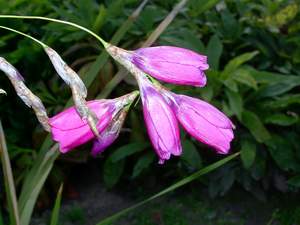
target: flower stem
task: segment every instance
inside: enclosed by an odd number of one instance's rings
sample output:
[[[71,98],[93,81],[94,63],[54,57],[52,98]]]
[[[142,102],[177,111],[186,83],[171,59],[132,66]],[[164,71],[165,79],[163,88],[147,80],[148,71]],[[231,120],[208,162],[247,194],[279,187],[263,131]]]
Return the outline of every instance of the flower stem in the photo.
[[[0,18],[6,18],[23,19],[36,19],[50,21],[65,24],[78,28],[90,34],[96,38],[96,39],[100,41],[102,45],[106,48],[108,45],[108,43],[106,42],[100,37],[92,31],[80,25],[70,22],[62,20],[45,17],[37,16],[26,16],[8,15],[0,15]]]
[[[26,37],[34,41],[39,44],[44,48],[48,46],[47,45],[35,38],[29,35],[22,32],[8,27],[2,26],[0,26],[1,29],[3,29],[11,31],[17,33]]]

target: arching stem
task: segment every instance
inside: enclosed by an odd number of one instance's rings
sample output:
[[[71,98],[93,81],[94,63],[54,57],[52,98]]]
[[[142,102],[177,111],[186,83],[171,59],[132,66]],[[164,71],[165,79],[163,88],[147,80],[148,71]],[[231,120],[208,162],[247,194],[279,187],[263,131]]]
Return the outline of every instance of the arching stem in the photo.
[[[30,39],[39,44],[44,48],[48,46],[47,45],[35,38],[29,35],[22,32],[8,27],[2,26],[0,26],[1,29],[3,29],[11,31],[17,33]]]
[[[80,25],[70,22],[62,20],[45,17],[37,16],[26,16],[8,15],[0,15],[0,18],[6,18],[23,19],[36,19],[50,21],[65,24],[78,28],[90,34],[96,38],[96,39],[100,41],[102,45],[106,48],[109,44],[106,42],[100,37],[92,31]]]

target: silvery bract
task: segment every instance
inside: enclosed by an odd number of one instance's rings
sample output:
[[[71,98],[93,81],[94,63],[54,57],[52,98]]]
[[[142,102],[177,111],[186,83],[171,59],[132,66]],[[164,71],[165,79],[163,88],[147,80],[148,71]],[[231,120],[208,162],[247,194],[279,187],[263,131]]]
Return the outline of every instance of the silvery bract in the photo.
[[[44,128],[45,130],[50,131],[50,128],[48,124],[48,118],[46,110],[43,104],[39,98],[30,91],[24,83],[24,79],[17,70],[17,69],[5,60],[4,58],[0,57],[0,70],[2,70],[7,76],[10,80],[14,87],[17,93],[17,94],[27,106],[32,108],[34,111],[39,121]]]

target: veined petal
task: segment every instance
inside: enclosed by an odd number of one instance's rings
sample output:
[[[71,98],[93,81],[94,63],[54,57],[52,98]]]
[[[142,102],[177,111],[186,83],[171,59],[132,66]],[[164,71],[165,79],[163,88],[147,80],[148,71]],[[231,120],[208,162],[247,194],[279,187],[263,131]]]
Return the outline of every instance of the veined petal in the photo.
[[[206,77],[203,71],[208,69],[210,67],[207,63],[207,57],[203,55],[198,54],[192,51],[187,49],[169,46],[162,46],[158,47],[142,48],[134,51],[132,58],[132,62],[139,68],[148,74],[160,80],[171,83],[185,85],[190,85],[202,87],[206,85]]]
[[[215,107],[208,103],[199,99],[183,95],[175,95],[176,101],[176,102],[180,104],[180,107],[184,109],[188,108],[192,108],[195,111],[201,116],[213,125],[217,127],[223,128],[227,129],[234,128],[234,126],[230,119],[223,113]]]
[[[219,154],[227,154],[230,148],[230,143],[234,137],[233,130],[234,126],[230,120],[221,112],[217,109],[211,105],[203,101],[190,97],[182,95],[178,95],[169,93],[165,93],[165,96],[170,99],[171,105],[174,110],[179,121],[182,125],[187,131],[189,133],[198,140],[215,148]]]
[[[59,129],[63,131],[69,131],[67,130],[77,129],[83,126],[87,125],[87,121],[81,119],[81,118],[78,114],[75,107],[71,107],[52,117],[49,121],[52,127],[55,128]],[[95,100],[87,102],[88,107],[94,112],[98,119],[102,118],[106,112],[107,114],[109,110],[109,109],[108,105],[105,100]]]
[[[178,124],[175,115],[170,107],[164,99],[146,79],[141,82],[141,95],[143,104],[143,108],[144,118],[147,128],[148,133],[152,144],[158,155],[160,159],[160,163],[163,163],[164,161],[169,159],[171,155],[180,155],[182,152]]]
[[[59,129],[55,127],[52,127],[51,131],[53,140],[54,140],[60,143],[60,149],[62,153],[65,153],[72,149],[89,141],[95,137],[94,133],[91,130],[87,123],[86,124],[74,129],[66,130]],[[97,129],[100,133],[101,132],[107,127],[111,120],[111,117],[108,113],[107,115],[102,117],[97,124]]]

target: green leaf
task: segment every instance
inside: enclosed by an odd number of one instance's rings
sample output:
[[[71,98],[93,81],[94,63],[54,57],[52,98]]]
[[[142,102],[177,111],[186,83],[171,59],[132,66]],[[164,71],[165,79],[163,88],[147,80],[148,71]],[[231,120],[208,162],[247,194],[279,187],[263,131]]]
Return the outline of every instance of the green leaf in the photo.
[[[186,140],[182,143],[183,151],[183,153],[180,158],[183,162],[194,169],[200,169],[202,166],[202,160],[200,155],[197,150],[195,146],[192,141]]]
[[[298,122],[299,120],[299,119],[298,115],[294,113],[295,114],[290,114],[290,116],[284,114],[278,113],[274,114],[273,114],[267,117],[264,122],[267,123],[283,126],[289,126],[294,124]]]
[[[121,160],[117,162],[113,162],[111,158],[112,157],[108,157],[105,162],[104,164],[103,173],[103,179],[105,184],[107,188],[112,188],[119,180],[123,172],[125,165],[125,160]]]
[[[238,92],[238,86],[235,80],[231,78],[229,78],[225,80],[222,80],[225,86],[230,90],[234,92]]]
[[[190,3],[191,6],[189,7],[193,16],[196,17],[197,17],[201,14],[207,11],[216,5],[220,0],[194,0],[190,1]]]
[[[229,101],[229,106],[231,111],[241,120],[242,113],[243,109],[243,102],[241,97],[239,93],[237,92],[233,92],[229,90],[227,90],[225,91]]]
[[[268,101],[265,105],[267,106],[265,107],[278,108],[284,108],[290,106],[288,105],[296,104],[300,104],[300,94],[290,94],[280,97],[277,98],[277,99],[273,101]]]
[[[221,55],[223,50],[223,46],[221,41],[218,37],[217,35],[213,35],[210,39],[208,43],[207,50],[206,48],[206,53],[208,57],[208,62],[210,66],[211,69],[218,70],[219,66],[219,63]]]
[[[244,84],[256,90],[257,90],[257,83],[256,81],[250,73],[249,70],[242,68],[238,68],[234,73],[233,79],[238,82],[242,84]]]
[[[299,171],[300,170],[300,166],[292,146],[289,140],[288,139],[278,135],[272,135],[272,139],[269,140],[267,144],[268,146],[268,150],[275,161],[279,167],[283,170],[287,171],[292,169],[293,170]]]
[[[154,153],[149,151],[149,152],[145,154],[141,157],[139,158],[134,167],[133,170],[132,178],[134,178],[140,175],[142,171],[148,167],[155,159],[155,157]]]
[[[263,124],[258,116],[254,113],[250,111],[245,110],[242,114],[242,121],[243,125],[247,127],[251,133],[258,142],[262,143],[270,139],[271,138],[270,134]]]
[[[254,143],[247,140],[243,140],[241,144],[241,157],[243,164],[246,169],[249,169],[252,165],[255,159],[256,155],[256,147]]]
[[[135,153],[142,151],[147,148],[149,147],[149,143],[141,142],[137,142],[135,143],[131,143],[123,146],[114,151],[114,153],[109,157],[111,157],[111,161],[115,163],[118,161],[123,159]]]
[[[236,70],[244,63],[250,60],[259,53],[257,52],[259,51],[253,51],[255,52],[245,53],[243,54],[234,58],[228,62],[229,63],[225,66],[224,70],[221,75],[222,78],[226,79],[231,76],[232,76],[235,71]]]
[[[300,187],[300,175],[296,175],[298,176],[295,176],[291,178],[287,181],[288,184],[298,188]]]
[[[4,178],[5,188],[9,211],[10,224],[13,225],[21,225],[20,221],[18,207],[16,193],[13,175],[8,152],[2,124],[0,119],[0,154],[2,167]]]
[[[189,183],[210,172],[218,168],[237,157],[240,153],[238,152],[214,163],[188,176],[172,185],[156,194],[150,197],[145,200],[140,202],[113,215],[105,219],[98,223],[96,224],[99,225],[107,225],[114,221],[121,216],[125,215],[135,209],[140,207],[153,200],[170,192],[175,190],[184,185]]]
[[[52,211],[51,219],[50,221],[50,225],[58,225],[59,217],[59,213],[61,205],[61,201],[63,188],[63,184],[61,184],[58,191],[55,202],[54,207]]]

